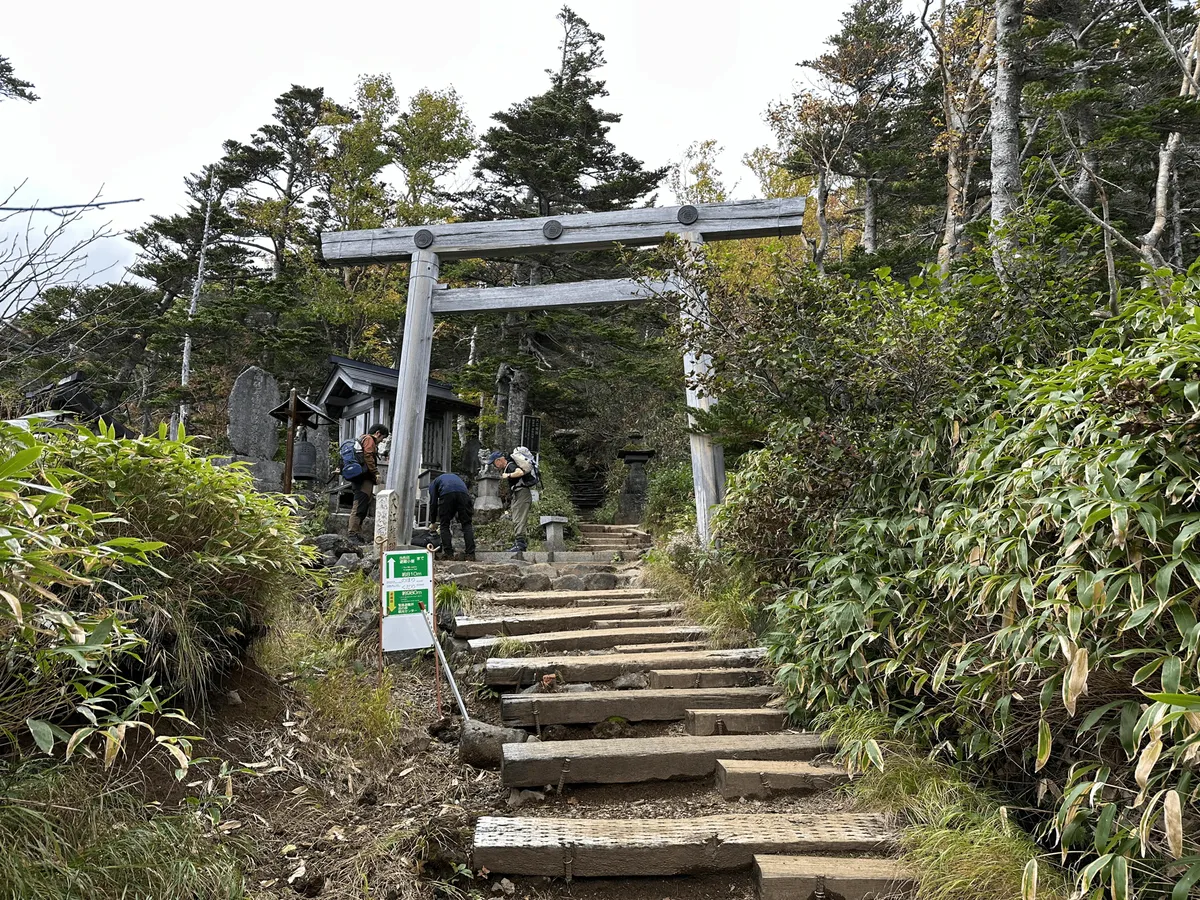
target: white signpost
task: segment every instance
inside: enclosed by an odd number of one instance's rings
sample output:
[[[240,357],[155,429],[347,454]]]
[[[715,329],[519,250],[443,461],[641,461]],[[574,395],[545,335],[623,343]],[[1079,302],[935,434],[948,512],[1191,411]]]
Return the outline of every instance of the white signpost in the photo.
[[[382,556],[382,650],[387,651],[422,649],[434,646],[434,640],[423,610],[433,610],[433,568],[432,555],[428,550],[385,551]]]

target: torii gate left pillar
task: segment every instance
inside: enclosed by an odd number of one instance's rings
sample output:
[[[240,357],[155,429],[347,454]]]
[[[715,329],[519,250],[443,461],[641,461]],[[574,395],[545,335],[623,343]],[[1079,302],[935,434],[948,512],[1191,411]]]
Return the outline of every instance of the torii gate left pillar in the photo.
[[[447,224],[417,228],[392,228],[321,234],[321,256],[327,265],[353,266],[408,261],[411,269],[392,441],[394,452],[387,480],[389,509],[399,512],[376,519],[385,530],[375,540],[387,547],[411,542],[422,442],[424,414],[433,335],[433,316],[439,314],[526,310],[597,304],[618,304],[648,299],[671,285],[650,286],[624,279],[503,288],[438,290],[439,260],[519,255],[524,253],[607,249],[659,244],[668,234],[683,234],[695,245],[705,240],[775,237],[802,232],[805,203],[803,197],[704,205],[632,209],[561,217]],[[704,435],[692,435],[693,469],[699,536],[708,544],[712,511],[722,498],[724,478],[722,449]],[[702,375],[709,363],[705,357],[688,358],[684,364],[687,375]],[[689,409],[705,409],[715,400],[688,391]],[[684,309],[685,318],[703,318],[702,304]]]
[[[406,312],[392,431],[393,452],[388,469],[386,486],[398,499],[400,514],[391,526],[393,534],[385,536],[385,545],[408,545],[412,539],[415,490],[422,461],[424,417],[434,329],[432,300],[440,269],[438,254],[426,249],[417,249],[411,257]]]

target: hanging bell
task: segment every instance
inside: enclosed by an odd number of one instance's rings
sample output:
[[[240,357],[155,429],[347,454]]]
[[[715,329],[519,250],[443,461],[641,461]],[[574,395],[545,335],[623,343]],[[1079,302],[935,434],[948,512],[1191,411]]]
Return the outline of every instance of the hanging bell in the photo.
[[[317,454],[316,446],[305,440],[296,442],[293,451],[293,479],[315,480],[319,477],[316,470]]]

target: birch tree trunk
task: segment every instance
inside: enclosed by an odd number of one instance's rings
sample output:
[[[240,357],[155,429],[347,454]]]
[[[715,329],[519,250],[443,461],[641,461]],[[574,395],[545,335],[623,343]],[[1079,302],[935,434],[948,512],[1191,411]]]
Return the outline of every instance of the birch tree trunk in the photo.
[[[871,254],[876,253],[878,245],[878,183],[868,176],[864,181],[864,219],[862,237],[862,245],[866,253]]]
[[[1154,209],[1155,217],[1151,229],[1141,238],[1141,251],[1146,263],[1157,267],[1167,265],[1159,246],[1167,229],[1170,216],[1170,195],[1171,179],[1177,154],[1183,143],[1183,135],[1179,132],[1171,132],[1159,152],[1158,171],[1155,186]],[[1200,25],[1198,25],[1183,62],[1185,70],[1179,96],[1185,98],[1197,97],[1197,80],[1200,75]]]
[[[1005,231],[1010,228],[1021,188],[1020,114],[1022,81],[1019,60],[1020,45],[1018,35],[1023,22],[1024,0],[995,0],[996,42],[996,65],[995,84],[991,105],[991,210],[993,262],[998,276],[1005,281],[1009,258],[1015,245],[1015,239]]]
[[[938,266],[940,274],[944,279],[949,273],[951,264],[958,254],[958,241],[965,214],[965,204],[967,189],[966,183],[965,158],[962,133],[956,130],[951,133],[947,157],[946,186],[946,203],[942,242],[938,254]]]
[[[828,170],[822,166],[817,169],[816,190],[816,215],[819,232],[818,241],[814,254],[814,263],[820,272],[824,273],[824,259],[828,249],[830,231],[827,216],[827,206],[829,197]]]

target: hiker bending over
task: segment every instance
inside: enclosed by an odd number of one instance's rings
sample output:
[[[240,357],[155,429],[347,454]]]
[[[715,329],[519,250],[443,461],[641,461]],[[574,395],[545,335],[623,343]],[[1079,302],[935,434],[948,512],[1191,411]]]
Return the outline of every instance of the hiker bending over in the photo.
[[[532,503],[532,489],[539,481],[537,466],[532,453],[525,448],[519,447],[507,454],[500,451],[494,452],[489,456],[489,462],[502,473],[501,478],[507,480],[509,485],[509,506],[514,528],[514,545],[508,552],[524,552],[527,547],[527,525]]]
[[[476,548],[473,527],[473,514],[474,502],[463,479],[452,473],[444,473],[433,480],[429,486],[429,514],[431,522],[440,521],[441,550],[446,558],[454,558],[451,528],[452,520],[456,519],[462,528],[465,547],[464,559],[474,561]]]
[[[375,486],[378,482],[378,461],[379,443],[390,434],[389,429],[381,424],[373,424],[367,432],[352,442],[344,442],[341,449],[343,477],[354,487],[354,498],[348,526],[348,538],[364,543],[367,539],[362,533],[362,524],[369,514]]]

